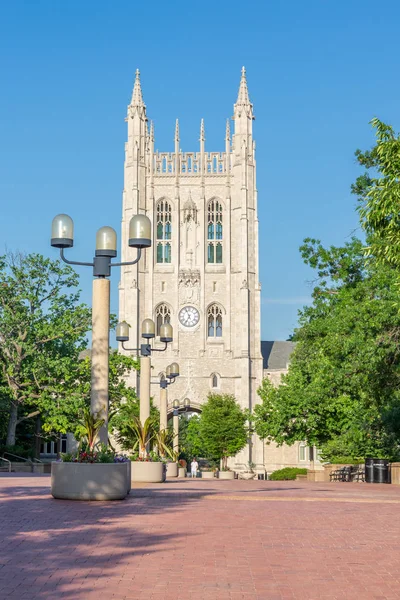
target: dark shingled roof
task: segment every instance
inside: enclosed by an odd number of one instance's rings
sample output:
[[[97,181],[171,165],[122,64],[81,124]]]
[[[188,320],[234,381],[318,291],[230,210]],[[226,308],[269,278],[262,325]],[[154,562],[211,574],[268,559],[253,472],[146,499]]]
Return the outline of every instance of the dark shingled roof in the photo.
[[[268,369],[272,370],[277,369],[286,369],[290,361],[290,356],[293,351],[295,346],[295,342],[285,341],[261,341],[261,351],[263,358],[263,369]]]

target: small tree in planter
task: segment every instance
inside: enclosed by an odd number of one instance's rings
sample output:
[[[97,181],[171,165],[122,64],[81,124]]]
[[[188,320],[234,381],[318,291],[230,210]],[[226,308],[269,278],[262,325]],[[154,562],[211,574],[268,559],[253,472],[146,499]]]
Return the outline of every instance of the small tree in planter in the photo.
[[[140,459],[145,459],[148,457],[148,453],[150,446],[150,444],[155,437],[156,433],[155,434],[153,423],[150,417],[146,419],[145,423],[143,425],[138,417],[134,417],[132,423],[129,427],[133,435],[136,439],[134,443],[133,450],[138,449]]]
[[[136,439],[134,443],[133,450],[138,450],[138,454],[131,456],[131,482],[161,482],[165,480],[166,469],[165,460],[160,455],[153,451],[150,451],[150,445],[157,435],[151,418],[149,417],[143,425],[139,418],[135,417],[131,426],[132,433]]]
[[[248,429],[246,425],[246,416],[236,401],[233,395],[225,394],[210,394],[207,401],[203,406],[199,430],[201,439],[201,443],[208,455],[214,457],[222,461],[222,470],[228,470],[227,463],[228,458],[237,454],[246,445],[248,438]]]
[[[167,461],[167,477],[178,477],[178,459],[179,453],[173,449],[174,439],[174,434],[170,429],[165,429],[156,433],[155,437],[159,454],[161,458]]]

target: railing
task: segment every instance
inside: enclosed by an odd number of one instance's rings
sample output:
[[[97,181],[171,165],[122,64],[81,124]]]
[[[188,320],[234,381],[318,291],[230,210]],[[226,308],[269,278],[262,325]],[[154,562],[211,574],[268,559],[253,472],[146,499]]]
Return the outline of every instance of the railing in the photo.
[[[0,461],[1,460],[7,463],[8,463],[8,472],[12,473],[11,472],[11,461],[8,461],[10,460],[3,458],[5,457],[0,457]]]
[[[34,461],[39,463],[43,463],[44,462],[40,460],[35,458],[31,459],[28,459],[8,452],[4,452],[2,456],[7,455],[12,457],[17,458],[25,462],[33,463]]]
[[[154,156],[153,168],[155,175],[174,175],[178,172],[184,175],[201,175],[201,154],[198,152],[182,152],[176,157],[175,153],[156,152]],[[212,152],[210,153],[204,153],[204,174],[220,175],[225,174],[227,169],[231,170],[230,161],[230,155],[228,158],[228,166],[226,163],[226,152]]]

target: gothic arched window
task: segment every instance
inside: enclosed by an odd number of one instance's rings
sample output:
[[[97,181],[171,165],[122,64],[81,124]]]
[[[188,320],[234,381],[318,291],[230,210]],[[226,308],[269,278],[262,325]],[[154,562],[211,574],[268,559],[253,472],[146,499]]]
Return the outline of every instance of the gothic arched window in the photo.
[[[219,378],[218,374],[214,373],[211,377],[211,388],[214,389],[219,388]]]
[[[217,304],[213,304],[208,308],[207,317],[207,335],[209,338],[222,337],[222,310]]]
[[[166,323],[170,323],[171,317],[171,312],[169,307],[165,304],[160,304],[156,309],[155,313],[156,319],[156,335],[159,336],[160,334],[160,328],[162,324]]]
[[[172,225],[172,216],[171,205],[165,200],[158,201],[156,212],[156,263],[171,263],[171,247]]]
[[[222,205],[218,200],[212,199],[208,204],[208,215],[207,238],[207,262],[219,264],[222,263],[222,244],[223,236],[222,213]]]

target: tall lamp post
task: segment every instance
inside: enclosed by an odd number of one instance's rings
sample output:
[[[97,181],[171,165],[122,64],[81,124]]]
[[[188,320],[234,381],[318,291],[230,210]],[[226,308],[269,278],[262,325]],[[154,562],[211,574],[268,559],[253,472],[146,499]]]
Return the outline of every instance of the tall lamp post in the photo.
[[[64,249],[73,247],[74,239],[74,226],[73,221],[67,214],[59,214],[52,220],[51,246],[59,248],[61,259],[66,263],[72,265],[93,267],[92,310],[92,342],[91,365],[91,413],[104,419],[104,424],[99,433],[99,442],[108,444],[109,364],[109,331],[110,309],[110,282],[108,278],[111,273],[111,267],[126,266],[135,264],[140,260],[142,249],[151,247],[151,223],[148,217],[144,215],[135,215],[131,218],[129,226],[129,247],[138,249],[136,260],[118,263],[111,260],[117,256],[117,235],[114,229],[108,226],[102,227],[97,231],[95,254],[92,262],[71,261],[64,256]]]
[[[178,399],[175,399],[173,402],[173,448],[176,453],[179,453],[179,415],[180,403]],[[182,412],[187,412],[190,408],[190,402],[189,398],[185,398],[183,402],[183,408]]]
[[[179,365],[175,362],[166,367],[166,379],[160,380],[160,432],[167,429],[167,406],[168,402],[167,397],[167,387],[175,382],[176,379],[179,375]]]
[[[173,400],[173,446],[174,452],[179,453],[179,406],[180,404],[178,399]]]
[[[140,374],[141,378],[140,395],[140,420],[143,425],[150,415],[150,394],[151,372],[151,356],[152,352],[162,352],[166,350],[169,343],[173,341],[173,328],[169,323],[165,323],[160,326],[160,341],[165,344],[163,348],[159,349],[151,347],[149,340],[155,338],[155,323],[150,319],[145,319],[142,323],[142,337],[148,341],[140,346],[140,348],[127,348],[125,344],[129,339],[129,324],[125,321],[118,323],[116,330],[116,340],[122,343],[122,347],[127,351],[135,351],[140,352],[141,357],[140,362]]]

